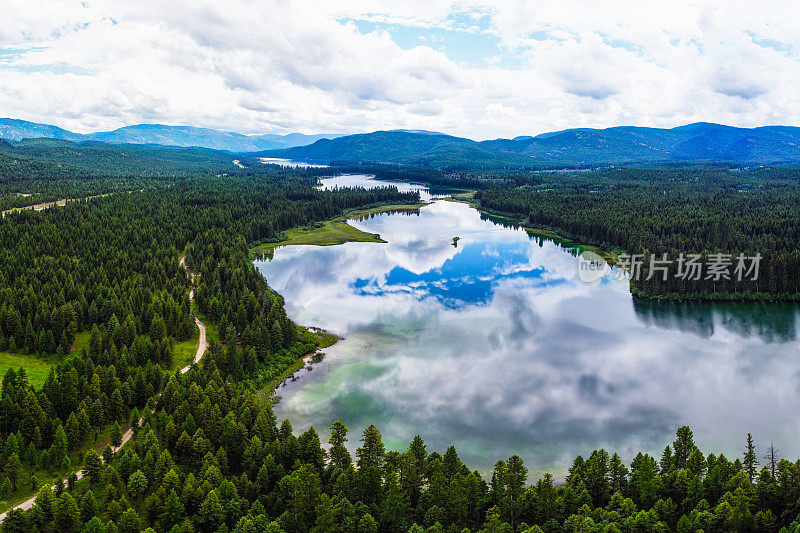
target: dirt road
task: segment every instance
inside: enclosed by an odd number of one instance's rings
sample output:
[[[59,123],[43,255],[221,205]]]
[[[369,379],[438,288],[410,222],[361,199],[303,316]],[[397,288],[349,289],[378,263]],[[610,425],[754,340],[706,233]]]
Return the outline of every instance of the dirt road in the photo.
[[[185,373],[190,369],[192,365],[198,363],[202,358],[208,346],[206,338],[206,325],[195,316],[195,322],[199,330],[199,340],[196,354],[193,363],[182,368],[179,373]],[[0,523],[2,523],[6,517],[8,512],[14,509],[29,510],[34,506],[36,495],[15,506],[0,515]],[[119,452],[124,445],[130,441],[133,436],[133,430],[130,428],[123,434],[120,446],[111,447],[115,454]],[[180,265],[185,268],[194,284],[196,276],[186,266],[183,256],[180,260]],[[80,469],[75,472],[78,480],[83,479],[83,473]],[[194,289],[191,289],[189,295],[190,303],[194,298]],[[143,418],[139,420],[139,425],[143,423]]]
[[[202,358],[208,346],[206,334],[206,325],[195,316],[194,320],[199,330],[199,338],[197,351],[192,364],[197,364]],[[188,273],[193,284],[194,284],[196,278],[196,274],[192,273],[185,264],[185,257],[181,257],[180,264]],[[190,302],[194,302],[194,289],[191,289],[189,295]],[[191,367],[191,364],[186,366],[179,371],[183,373],[187,372]]]

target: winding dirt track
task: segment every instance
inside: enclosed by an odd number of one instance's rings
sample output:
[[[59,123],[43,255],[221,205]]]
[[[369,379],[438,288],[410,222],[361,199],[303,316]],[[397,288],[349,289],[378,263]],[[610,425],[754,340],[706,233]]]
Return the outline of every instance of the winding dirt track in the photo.
[[[208,346],[206,335],[206,325],[195,316],[194,319],[199,331],[199,338],[197,351],[192,364],[197,364],[202,358]],[[187,267],[185,263],[185,257],[181,257],[180,264],[188,273],[193,284],[195,283],[196,274],[192,273]],[[194,289],[191,289],[189,293],[189,299],[191,303],[194,299]],[[181,373],[185,373],[190,369],[192,365],[187,365],[180,370]]]
[[[206,325],[195,316],[194,319],[199,331],[199,338],[197,352],[191,364],[181,368],[180,373],[186,373],[193,365],[198,363],[202,358],[208,346],[206,338]],[[0,514],[0,523],[2,523],[6,517],[8,512],[14,509],[29,510],[34,506],[36,495],[28,499]],[[111,448],[115,454],[119,452],[123,446],[129,442],[133,436],[133,431],[130,427],[122,436],[121,445]],[[189,270],[185,263],[185,257],[180,258],[180,264],[187,272],[194,285],[196,275]],[[84,477],[82,470],[77,470],[75,473],[78,480]],[[190,289],[189,298],[190,302],[194,300],[194,289]],[[139,420],[139,425],[143,423],[143,418]]]

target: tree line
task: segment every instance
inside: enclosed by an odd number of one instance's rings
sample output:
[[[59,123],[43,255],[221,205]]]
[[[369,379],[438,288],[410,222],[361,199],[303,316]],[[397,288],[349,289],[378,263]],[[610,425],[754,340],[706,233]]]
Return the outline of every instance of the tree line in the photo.
[[[418,435],[403,451],[388,450],[376,426],[365,428],[352,455],[347,428],[340,421],[332,424],[326,450],[313,427],[296,436],[289,421],[277,422],[270,405],[255,397],[245,381],[236,381],[225,366],[232,365],[224,347],[215,346],[199,368],[170,376],[151,412],[146,409],[142,426],[134,425],[134,442],[120,453],[87,451],[83,464],[84,480],[41,489],[31,511],[11,511],[3,524],[4,531],[119,532],[295,532],[488,533],[588,531],[698,532],[797,531],[800,526],[800,462],[781,459],[773,447],[761,462],[749,434],[741,456],[733,459],[698,450],[689,427],[679,427],[675,439],[658,458],[640,452],[626,465],[617,454],[601,449],[574,460],[562,484],[548,474],[531,483],[523,460],[515,455],[497,462],[487,478],[465,466],[452,446],[442,453],[429,450]],[[14,440],[3,448],[14,454]]]
[[[791,169],[763,169],[737,172],[724,168],[703,167],[699,168],[623,169],[571,175],[552,173],[540,174],[541,183],[533,185],[491,187],[479,190],[476,195],[480,208],[492,213],[512,216],[524,225],[554,231],[569,238],[620,254],[643,257],[642,274],[630,280],[634,295],[652,298],[711,300],[739,299],[792,300],[800,298],[800,251],[796,248],[800,238],[800,171]],[[732,258],[721,277],[700,274],[700,279],[683,276],[677,261],[681,254],[701,256],[700,263],[708,264],[719,253]],[[735,271],[739,254],[749,257],[761,256],[758,275],[740,277]],[[667,274],[651,268],[650,257],[663,258],[669,259]]]
[[[313,338],[287,319],[280,296],[272,292],[250,262],[249,247],[260,241],[279,238],[283,230],[340,215],[345,209],[418,200],[418,195],[393,189],[318,191],[312,174],[267,167],[254,175],[179,178],[141,190],[125,191],[45,210],[12,213],[0,219],[0,351],[54,356],[57,361],[40,390],[33,388],[24,369],[8,371],[4,377],[0,409],[0,436],[14,449],[12,465],[0,477],[0,498],[22,494],[38,484],[37,477],[67,472],[81,450],[110,429],[139,416],[149,401],[160,392],[175,368],[174,343],[190,338],[194,330],[187,274],[178,261],[184,249],[188,266],[200,276],[196,305],[220,329],[226,349],[218,356],[236,380],[249,372],[275,378],[315,347]],[[69,355],[77,331],[89,332],[88,347],[73,356]]]

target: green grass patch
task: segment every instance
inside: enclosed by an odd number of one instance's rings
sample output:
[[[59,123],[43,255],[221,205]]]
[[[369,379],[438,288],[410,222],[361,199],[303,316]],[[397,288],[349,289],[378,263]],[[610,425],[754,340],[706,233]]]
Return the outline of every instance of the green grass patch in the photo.
[[[40,388],[46,379],[52,366],[58,362],[58,358],[54,356],[41,357],[33,355],[29,355],[20,353],[0,352],[0,374],[5,375],[8,369],[12,368],[17,369],[21,367],[25,369],[30,382],[36,389]]]
[[[400,204],[396,205],[385,205],[374,208],[351,211],[341,216],[328,221],[319,223],[313,227],[298,227],[285,231],[286,239],[279,242],[263,244],[255,247],[252,251],[256,254],[263,254],[272,252],[276,247],[290,245],[314,245],[325,246],[342,244],[348,242],[368,242],[385,243],[378,234],[364,232],[350,225],[347,220],[354,219],[360,219],[374,215],[383,213],[418,210],[423,204]]]
[[[279,246],[304,244],[324,246],[341,244],[347,242],[384,242],[378,234],[372,234],[361,231],[342,220],[325,221],[319,227],[309,228],[294,228],[286,232],[287,239],[277,243],[270,243],[258,246],[253,252],[258,253],[264,253],[270,251]]]
[[[27,354],[16,352],[0,351],[0,376],[4,375],[8,369],[12,368],[16,369],[20,368],[24,368],[31,384],[38,390],[42,386],[48,375],[51,367],[62,360],[55,355],[46,355],[42,356]],[[84,331],[76,334],[71,352],[66,357],[74,355],[78,353],[84,348],[88,348],[90,336],[90,331]]]
[[[38,488],[44,485],[52,486],[57,479],[45,470],[42,470],[34,472],[29,466],[23,466],[20,472],[18,480],[18,486],[13,491],[7,500],[0,501],[0,513],[6,512],[13,507],[27,500],[38,492]],[[36,480],[36,489],[33,489],[32,481],[35,474]]]
[[[193,328],[193,335],[187,340],[177,343],[173,347],[173,370],[182,368],[192,363],[197,352],[199,337],[199,329],[195,324]],[[207,329],[208,331],[208,325],[206,324]]]
[[[478,204],[477,200],[475,199],[475,195],[477,191],[472,190],[465,191],[453,194],[448,197],[444,198],[447,201],[451,201],[465,203],[477,208]]]
[[[309,331],[316,340],[318,349],[322,349],[331,346],[340,340],[340,337],[332,333],[319,329],[316,329]]]
[[[75,339],[72,346],[71,353],[79,353],[82,349],[86,348],[88,350],[90,340],[91,332],[87,330],[75,334]]]

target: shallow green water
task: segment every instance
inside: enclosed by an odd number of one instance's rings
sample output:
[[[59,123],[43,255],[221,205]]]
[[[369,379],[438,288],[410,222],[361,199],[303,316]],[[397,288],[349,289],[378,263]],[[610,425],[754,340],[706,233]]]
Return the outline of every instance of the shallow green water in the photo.
[[[798,307],[791,305],[740,304],[736,305],[663,304],[633,301],[626,282],[608,279],[589,285],[577,279],[577,260],[570,251],[550,241],[529,238],[525,232],[494,224],[467,205],[439,200],[413,214],[381,215],[352,224],[366,232],[379,233],[388,243],[350,243],[334,247],[294,246],[276,249],[273,260],[255,262],[273,288],[286,297],[288,313],[298,323],[325,328],[344,337],[312,371],[300,370],[296,380],[280,388],[276,415],[290,419],[297,431],[313,425],[327,441],[330,423],[341,418],[350,429],[353,447],[369,422],[379,426],[389,447],[403,449],[415,434],[420,434],[432,452],[454,444],[467,465],[485,471],[514,452],[523,457],[532,474],[547,471],[562,475],[573,457],[601,447],[620,452],[627,461],[640,449],[659,455],[679,425],[690,424],[701,449],[738,455],[748,432],[762,445],[772,440],[787,458],[800,455],[796,437],[800,428],[800,346],[797,339]],[[346,177],[348,185],[364,184],[364,178]]]

